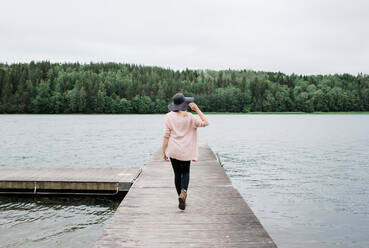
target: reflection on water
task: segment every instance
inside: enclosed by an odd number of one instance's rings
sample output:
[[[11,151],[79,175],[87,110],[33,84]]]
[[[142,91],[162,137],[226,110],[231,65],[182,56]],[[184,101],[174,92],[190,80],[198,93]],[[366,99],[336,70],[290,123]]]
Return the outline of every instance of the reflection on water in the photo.
[[[227,174],[280,248],[317,247],[341,248],[352,247],[369,247],[369,131],[369,115],[208,115],[211,125],[199,131],[199,143],[208,143],[220,156]],[[141,167],[150,160],[153,154],[161,146],[163,131],[163,115],[1,115],[0,120],[0,128],[7,131],[0,134],[0,167],[74,167],[78,168],[97,167]],[[72,201],[68,200],[18,199],[0,198],[0,243],[6,247],[90,247],[101,233],[105,222],[111,217],[118,203],[105,203],[95,200]]]
[[[0,219],[1,247],[92,247],[96,239],[102,232],[105,221],[111,217],[121,201],[99,198],[83,198],[39,197],[35,198],[23,197],[8,197],[0,196]]]

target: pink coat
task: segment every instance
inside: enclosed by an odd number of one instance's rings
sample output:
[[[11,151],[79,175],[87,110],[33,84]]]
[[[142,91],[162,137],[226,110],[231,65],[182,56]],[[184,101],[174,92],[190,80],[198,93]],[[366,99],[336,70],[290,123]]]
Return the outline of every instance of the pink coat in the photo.
[[[174,158],[178,160],[187,161],[191,160],[196,161],[198,156],[197,133],[197,127],[204,127],[209,125],[209,121],[203,121],[198,117],[189,112],[187,117],[175,112],[170,112],[165,115],[165,120],[164,137],[169,137],[168,146],[165,153],[168,158]]]

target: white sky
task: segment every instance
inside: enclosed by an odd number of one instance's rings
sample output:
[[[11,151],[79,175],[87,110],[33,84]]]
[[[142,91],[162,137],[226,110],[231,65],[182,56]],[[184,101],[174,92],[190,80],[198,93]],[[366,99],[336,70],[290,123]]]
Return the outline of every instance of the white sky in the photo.
[[[176,69],[247,69],[309,74],[348,73],[356,74],[360,72],[369,74],[369,1],[365,0],[237,0],[185,0],[117,1],[103,0],[75,1],[3,0],[0,9],[0,62],[28,62],[32,60],[48,60],[54,62],[105,62],[109,61],[161,66]]]

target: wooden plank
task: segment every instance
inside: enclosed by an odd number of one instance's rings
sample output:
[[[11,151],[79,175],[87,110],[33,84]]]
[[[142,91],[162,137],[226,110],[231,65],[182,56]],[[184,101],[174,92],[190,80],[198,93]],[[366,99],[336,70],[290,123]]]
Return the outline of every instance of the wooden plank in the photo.
[[[174,179],[171,164],[160,159],[160,152],[155,154],[151,162],[147,164],[110,221],[99,240],[95,244],[95,248],[110,247],[263,247],[268,248],[277,247],[237,190],[233,187],[230,180],[216,159],[215,155],[208,146],[200,146],[199,151],[199,161],[191,163],[191,176],[186,210],[182,211],[177,208],[178,202],[174,184]]]

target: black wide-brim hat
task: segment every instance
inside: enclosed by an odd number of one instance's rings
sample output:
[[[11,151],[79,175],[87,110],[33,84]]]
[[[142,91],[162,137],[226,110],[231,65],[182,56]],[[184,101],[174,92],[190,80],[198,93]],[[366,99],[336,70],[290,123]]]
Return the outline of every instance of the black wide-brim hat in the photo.
[[[187,110],[189,103],[194,102],[194,98],[192,97],[185,97],[182,93],[178,93],[173,96],[173,103],[172,103],[168,105],[168,109],[171,111],[183,111]]]

